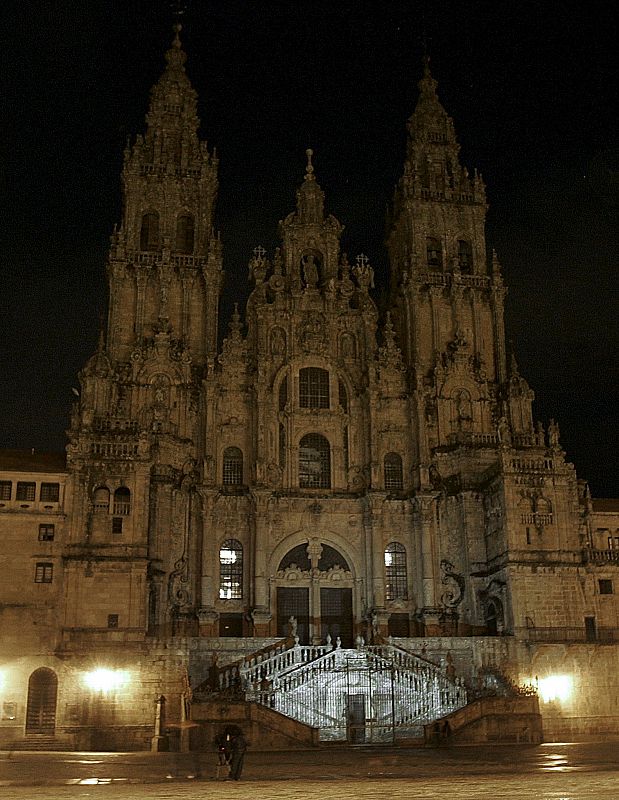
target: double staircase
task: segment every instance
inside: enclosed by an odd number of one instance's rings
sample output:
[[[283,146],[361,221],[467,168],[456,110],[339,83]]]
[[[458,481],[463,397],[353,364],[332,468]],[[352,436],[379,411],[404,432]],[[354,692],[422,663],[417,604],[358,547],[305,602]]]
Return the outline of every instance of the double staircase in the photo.
[[[315,647],[298,645],[298,640],[291,648],[258,654],[232,670],[229,676],[222,675],[222,689],[234,685],[245,700],[260,704],[311,727],[320,729],[320,741],[346,741],[352,743],[384,743],[422,737],[426,725],[463,707],[467,702],[466,690],[457,678],[450,677],[437,665],[392,644],[372,646],[359,645],[355,650],[328,645]]]

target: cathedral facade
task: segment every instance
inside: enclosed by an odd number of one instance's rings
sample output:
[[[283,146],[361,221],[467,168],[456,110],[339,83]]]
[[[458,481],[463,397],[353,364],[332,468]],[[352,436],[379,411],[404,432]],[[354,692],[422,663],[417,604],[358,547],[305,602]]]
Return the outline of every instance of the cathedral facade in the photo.
[[[13,717],[0,723],[2,741],[14,740],[28,723],[27,686],[37,668],[59,676],[57,728],[72,732],[93,728],[93,706],[80,701],[79,675],[88,669],[120,666],[138,676],[143,690],[124,700],[105,724],[148,733],[155,696],[180,694],[187,675],[195,687],[211,669],[294,636],[297,646],[356,646],[394,640],[438,664],[453,664],[468,684],[492,668],[519,685],[570,672],[575,696],[590,670],[586,704],[553,696],[542,710],[548,737],[619,731],[616,684],[619,544],[610,539],[597,542],[593,502],[561,448],[558,426],[533,421],[531,390],[505,346],[503,281],[498,256],[485,245],[485,183],[461,164],[453,122],[440,103],[427,63],[408,128],[407,152],[388,221],[389,307],[380,313],[372,296],[373,270],[366,255],[349,257],[339,249],[343,225],[328,212],[309,149],[290,214],[279,223],[280,245],[272,254],[257,246],[249,263],[252,290],[243,313],[236,308],[220,346],[219,303],[224,281],[222,244],[214,225],[218,161],[198,135],[197,98],[185,71],[185,56],[177,33],[150,99],[145,132],[124,151],[122,218],[113,232],[107,267],[109,306],[106,332],[83,370],[68,433],[66,468],[56,466],[61,493],[52,504],[42,503],[40,466],[4,462],[3,477],[36,485],[30,506],[11,493],[0,511],[27,514],[30,525],[56,524],[56,539],[10,556],[53,567],[53,593],[28,597],[30,611],[11,611],[10,626],[29,625],[45,606],[45,632],[21,654],[20,636],[9,639],[16,684]]]

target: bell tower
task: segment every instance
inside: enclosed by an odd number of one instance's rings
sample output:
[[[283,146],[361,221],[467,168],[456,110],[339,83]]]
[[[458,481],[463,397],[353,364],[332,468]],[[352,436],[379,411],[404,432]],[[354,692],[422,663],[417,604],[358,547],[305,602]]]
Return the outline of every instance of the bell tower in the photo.
[[[403,175],[396,188],[387,241],[391,266],[391,289],[398,332],[401,338],[405,360],[414,378],[421,461],[428,461],[431,449],[495,434],[498,411],[496,407],[497,387],[507,380],[503,315],[504,288],[496,255],[487,256],[485,237],[486,196],[482,177],[475,171],[472,175],[459,161],[459,148],[452,120],[441,104],[426,58],[417,105],[408,123],[407,153]]]
[[[125,150],[122,175],[123,207],[121,224],[113,233],[108,265],[110,302],[107,341],[112,357],[126,360],[135,346],[164,329],[189,350],[194,363],[202,364],[215,354],[217,345],[217,311],[222,278],[220,242],[213,233],[213,216],[217,187],[217,158],[198,137],[197,98],[184,69],[186,58],[179,39],[180,25],[176,25],[173,44],[166,54],[166,67],[162,76],[152,89],[145,136],[138,135],[134,143]]]

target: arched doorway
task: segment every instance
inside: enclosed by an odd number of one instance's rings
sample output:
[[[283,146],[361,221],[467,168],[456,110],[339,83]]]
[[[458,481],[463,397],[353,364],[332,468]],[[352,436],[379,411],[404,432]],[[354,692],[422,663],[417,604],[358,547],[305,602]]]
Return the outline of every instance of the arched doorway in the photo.
[[[321,644],[330,636],[334,646],[339,636],[343,647],[353,647],[353,578],[347,561],[336,549],[317,540],[313,540],[294,547],[282,559],[277,570],[277,635],[290,636],[290,618],[294,617],[300,644]]]
[[[26,720],[26,734],[51,734],[55,733],[57,690],[58,679],[54,671],[44,667],[36,670],[32,673],[29,680]]]

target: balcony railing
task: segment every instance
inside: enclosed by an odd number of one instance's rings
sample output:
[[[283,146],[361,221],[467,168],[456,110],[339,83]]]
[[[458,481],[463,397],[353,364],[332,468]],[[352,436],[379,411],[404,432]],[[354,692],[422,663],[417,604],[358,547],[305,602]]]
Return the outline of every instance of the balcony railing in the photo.
[[[587,548],[584,552],[584,558],[586,562],[597,564],[612,563],[619,564],[619,549],[601,549]]]
[[[619,642],[619,628],[603,627],[599,627],[594,630],[589,630],[579,627],[537,627],[528,629],[528,638],[530,642],[551,643],[564,643],[568,642],[581,643],[597,643],[610,644]]]

